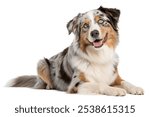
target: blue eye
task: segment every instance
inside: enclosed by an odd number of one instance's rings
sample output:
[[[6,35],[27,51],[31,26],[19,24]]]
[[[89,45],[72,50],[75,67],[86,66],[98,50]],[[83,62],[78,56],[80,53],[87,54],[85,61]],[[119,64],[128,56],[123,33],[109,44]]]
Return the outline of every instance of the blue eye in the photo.
[[[99,24],[103,24],[104,22],[104,20],[103,19],[99,19],[97,23]]]

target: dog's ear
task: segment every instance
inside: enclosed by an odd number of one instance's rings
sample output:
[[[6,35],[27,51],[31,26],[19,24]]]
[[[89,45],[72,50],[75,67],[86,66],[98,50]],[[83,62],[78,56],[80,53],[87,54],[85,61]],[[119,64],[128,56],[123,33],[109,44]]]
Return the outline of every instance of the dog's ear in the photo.
[[[79,27],[79,22],[80,24],[79,20],[82,15],[80,12],[79,14],[67,23],[67,28],[70,35],[72,32],[75,33],[77,32]]]
[[[112,17],[112,18],[118,22],[120,14],[120,10],[115,8],[105,8],[101,6],[97,9],[103,12],[107,15]]]
[[[120,15],[120,10],[115,8],[105,8],[101,6],[97,9],[99,10],[106,14],[109,19],[110,19],[115,27],[117,27],[117,25]]]

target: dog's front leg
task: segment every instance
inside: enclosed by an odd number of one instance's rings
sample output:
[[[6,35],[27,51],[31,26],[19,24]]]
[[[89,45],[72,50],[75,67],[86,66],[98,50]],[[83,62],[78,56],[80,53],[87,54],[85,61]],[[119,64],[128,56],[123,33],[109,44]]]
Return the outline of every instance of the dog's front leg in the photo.
[[[144,90],[142,88],[135,86],[132,84],[122,79],[120,79],[122,78],[118,75],[113,85],[117,87],[119,87],[125,89],[127,93],[137,95],[143,95],[144,94]]]
[[[126,91],[123,89],[115,87],[108,86],[106,83],[102,83],[101,81],[101,83],[91,82],[86,82],[82,83],[82,84],[78,86],[78,93],[83,94],[99,94],[113,96],[122,96],[126,95]]]
[[[77,70],[76,70],[73,75],[72,78],[72,79],[67,91],[68,93],[72,93],[85,94],[99,94],[99,87],[97,83],[95,83],[87,81],[86,77],[85,77],[84,73],[82,73]]]
[[[78,91],[78,86],[82,84],[83,82],[87,82],[86,81],[84,74],[80,72],[77,70],[76,69],[72,77],[71,83],[69,84],[67,92],[70,93],[77,93]]]
[[[126,94],[126,91],[123,89],[115,87],[108,86],[108,85],[104,83],[100,83],[87,81],[83,73],[77,72],[77,71],[73,74],[72,79],[67,91],[68,93],[72,93],[87,94],[101,94],[105,95],[118,96],[122,96]]]

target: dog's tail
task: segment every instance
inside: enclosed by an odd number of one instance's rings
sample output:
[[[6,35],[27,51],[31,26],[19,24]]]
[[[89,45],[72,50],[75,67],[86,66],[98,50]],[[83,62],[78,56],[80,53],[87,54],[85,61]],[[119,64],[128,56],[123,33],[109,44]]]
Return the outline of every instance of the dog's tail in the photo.
[[[38,63],[37,71],[38,73],[37,77],[36,75],[26,75],[18,77],[9,81],[6,86],[11,87],[27,87],[39,89],[49,89],[53,88],[53,87],[50,75],[50,63],[48,59],[44,58],[45,59],[40,60]]]
[[[25,76],[21,76],[11,80],[6,84],[6,86],[11,87],[26,87],[40,89],[45,89],[46,88],[46,84],[39,78],[37,77],[39,76],[31,75],[23,75]]]

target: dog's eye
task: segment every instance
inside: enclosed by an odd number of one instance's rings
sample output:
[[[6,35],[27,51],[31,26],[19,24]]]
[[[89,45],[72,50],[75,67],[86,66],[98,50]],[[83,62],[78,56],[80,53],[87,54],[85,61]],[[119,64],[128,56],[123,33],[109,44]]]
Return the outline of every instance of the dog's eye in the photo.
[[[103,25],[105,26],[109,26],[109,25],[108,21],[104,21]]]
[[[100,20],[99,19],[97,23],[102,26],[106,27],[109,26],[109,22],[107,20],[101,19]]]
[[[83,25],[83,29],[87,30],[88,28],[89,30],[89,24],[84,23],[86,24]]]
[[[99,19],[97,23],[99,24],[103,24],[104,22],[104,20],[103,19]]]

